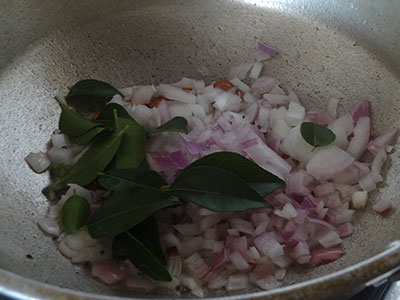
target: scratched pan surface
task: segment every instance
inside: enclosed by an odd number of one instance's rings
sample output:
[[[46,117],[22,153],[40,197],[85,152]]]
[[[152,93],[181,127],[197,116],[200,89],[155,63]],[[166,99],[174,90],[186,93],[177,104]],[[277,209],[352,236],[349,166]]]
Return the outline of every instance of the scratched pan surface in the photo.
[[[59,109],[52,96],[82,78],[99,78],[120,87],[143,83],[174,82],[184,76],[200,78],[197,68],[204,65],[211,71],[207,80],[226,77],[229,67],[252,59],[252,48],[256,39],[262,40],[279,49],[279,57],[267,63],[266,73],[282,80],[284,87],[295,90],[307,108],[324,106],[329,96],[341,98],[341,109],[358,100],[366,98],[372,102],[374,135],[399,124],[400,102],[400,85],[399,80],[400,60],[398,55],[400,26],[397,20],[400,10],[400,3],[393,1],[323,1],[296,0],[292,1],[193,1],[119,1],[115,3],[103,1],[1,1],[0,12],[0,174],[0,292],[22,299],[33,297],[48,299],[102,299],[98,294],[116,297],[169,297],[167,294],[143,294],[114,287],[107,287],[90,278],[87,269],[72,265],[56,251],[52,240],[41,233],[36,226],[37,220],[46,214],[48,203],[39,190],[49,181],[46,175],[36,175],[28,168],[23,159],[30,151],[44,150],[50,134],[56,128]],[[398,239],[400,225],[398,215],[400,180],[398,175],[400,168],[399,153],[397,149],[390,157],[389,167],[385,172],[385,182],[379,186],[379,191],[371,195],[367,209],[354,217],[355,233],[343,243],[347,254],[336,262],[316,269],[297,268],[290,272],[283,288],[271,292],[243,291],[235,293],[235,298],[294,299],[317,299],[347,294],[355,291],[369,280],[389,270],[400,263],[399,245],[392,242]],[[371,207],[377,200],[383,198],[392,200],[397,209],[389,218],[383,218],[373,213]],[[218,293],[209,297],[226,297],[228,294]],[[295,49],[299,56],[297,61],[292,60]]]

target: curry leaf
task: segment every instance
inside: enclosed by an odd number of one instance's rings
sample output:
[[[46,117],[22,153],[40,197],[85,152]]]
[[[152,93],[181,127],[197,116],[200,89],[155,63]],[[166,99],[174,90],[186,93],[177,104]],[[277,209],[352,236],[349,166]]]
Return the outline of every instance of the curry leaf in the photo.
[[[146,274],[152,278],[159,281],[171,281],[172,279],[168,271],[163,263],[154,253],[157,253],[158,251],[148,246],[128,230],[114,238],[112,246],[113,255],[117,259],[124,257],[129,259],[140,271]]]
[[[70,137],[71,141],[74,143],[82,145],[88,144],[91,141],[106,128],[103,127],[95,127],[93,128],[87,132],[79,136],[75,137]]]
[[[156,172],[145,168],[131,168],[127,169],[116,169],[103,173],[99,173],[98,181],[100,185],[109,190],[120,190],[139,185],[145,185],[154,187],[159,188],[167,184],[163,178]]]
[[[52,163],[49,169],[51,176],[59,177],[63,177],[69,172],[72,167],[68,165],[62,164],[56,164]]]
[[[335,141],[336,137],[336,135],[329,129],[328,128],[318,124],[310,122],[304,122],[301,124],[300,131],[302,136],[305,141],[312,146],[316,147],[320,147],[328,145]]]
[[[53,190],[59,190],[65,187],[69,183],[75,183],[81,185],[85,185],[90,183],[98,177],[98,172],[104,170],[113,158],[118,149],[121,142],[122,135],[126,129],[125,127],[124,129],[116,131],[111,135],[97,139],[65,176],[45,188],[42,192],[47,193]]]
[[[125,168],[131,168],[139,166],[142,162],[145,157],[145,150],[146,138],[144,129],[133,119],[118,118],[118,124],[123,127],[127,127],[126,131],[122,137],[121,144],[116,154],[114,162],[114,167],[118,169]]]
[[[198,205],[218,212],[233,211],[243,211],[251,208],[272,207],[269,203],[246,183],[246,182],[237,176],[223,169],[207,166],[198,166],[183,171],[175,180],[167,191],[172,194],[181,199],[188,202],[192,202]]]
[[[85,80],[81,80],[71,87],[70,91],[66,97],[67,101],[72,100],[78,100],[78,101],[82,100],[87,101],[87,100],[92,101],[90,100],[105,102],[109,101],[113,96],[117,94],[123,96],[118,90],[109,84],[105,82],[99,80],[91,79],[87,79]]]
[[[176,117],[156,128],[147,128],[146,130],[148,134],[164,132],[168,131],[169,132],[178,132],[188,134],[187,121],[185,118],[181,117]]]
[[[78,195],[74,195],[67,199],[62,207],[59,218],[60,220],[61,226],[63,230],[66,234],[71,234],[77,232],[81,227],[85,225],[88,218],[90,214],[90,207],[86,199]]]
[[[110,103],[105,106],[102,110],[99,115],[94,122],[101,123],[105,121],[110,121],[114,120],[114,111],[116,111],[119,118],[122,118],[131,119],[130,115],[129,114],[124,107],[116,103]]]
[[[89,218],[87,226],[90,234],[93,238],[98,238],[104,236],[113,237],[138,224],[159,210],[163,208],[176,205],[180,203],[177,198],[154,188],[148,187],[135,187],[119,191],[112,192],[110,196],[105,200],[104,205],[97,210],[94,215]]]
[[[265,170],[250,160],[239,154],[231,152],[217,152],[205,156],[195,161],[184,169],[187,170],[194,167],[203,166],[209,166],[214,167],[228,171],[234,174],[242,179],[246,182],[262,196],[266,196],[275,190],[286,186],[283,180]]]
[[[73,111],[68,108],[67,106],[60,102],[60,106],[62,110],[61,115],[59,121],[59,129],[65,134],[71,137],[75,137],[80,136],[99,126],[100,125],[93,122],[83,118]]]

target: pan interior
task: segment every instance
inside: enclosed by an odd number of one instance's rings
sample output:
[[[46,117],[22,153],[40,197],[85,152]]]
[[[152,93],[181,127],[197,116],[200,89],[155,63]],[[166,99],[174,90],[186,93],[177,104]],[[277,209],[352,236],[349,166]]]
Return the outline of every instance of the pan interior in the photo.
[[[47,213],[48,201],[40,192],[48,181],[47,176],[34,174],[23,160],[28,153],[46,149],[46,144],[52,131],[57,127],[59,108],[53,98],[55,94],[83,78],[101,79],[120,87],[143,84],[177,81],[183,77],[202,78],[197,69],[206,66],[210,72],[205,81],[226,78],[230,66],[253,60],[253,47],[256,40],[264,41],[279,50],[279,55],[267,63],[265,73],[282,81],[284,87],[294,90],[308,109],[324,107],[331,95],[339,98],[341,113],[350,104],[362,99],[368,99],[372,104],[373,135],[399,125],[400,101],[399,76],[386,67],[392,63],[377,47],[375,52],[368,50],[371,46],[362,40],[313,19],[304,17],[294,12],[280,11],[279,7],[266,7],[245,2],[188,0],[184,1],[154,1],[120,2],[112,7],[101,1],[87,1],[82,4],[60,1],[56,3],[41,1],[24,8],[25,13],[30,13],[37,22],[33,25],[37,32],[29,36],[23,23],[15,26],[30,43],[13,44],[15,51],[5,48],[0,53],[14,62],[7,65],[2,63],[0,71],[0,138],[1,142],[0,163],[0,267],[24,276],[55,285],[83,291],[117,295],[138,295],[137,293],[123,291],[118,287],[107,287],[92,279],[85,268],[73,265],[58,253],[52,240],[41,233],[35,223]],[[379,199],[390,199],[398,209],[398,194],[400,183],[396,176],[400,168],[399,152],[395,149],[385,170],[385,182],[379,185],[379,191],[371,194],[366,210],[356,213],[354,220],[355,233],[343,243],[347,254],[336,262],[316,269],[294,268],[287,277],[286,284],[314,278],[349,266],[382,251],[390,242],[398,238],[399,219],[396,211],[388,218],[383,218],[372,212],[371,206]]]

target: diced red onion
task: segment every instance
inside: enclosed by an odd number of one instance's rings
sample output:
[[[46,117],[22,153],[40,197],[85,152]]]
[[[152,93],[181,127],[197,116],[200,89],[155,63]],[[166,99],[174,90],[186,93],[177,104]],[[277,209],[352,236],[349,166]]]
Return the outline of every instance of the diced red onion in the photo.
[[[276,55],[277,55],[278,52],[274,49],[262,42],[258,41],[257,42],[257,49],[262,52],[265,53],[269,54],[272,57]]]
[[[263,64],[262,62],[258,61],[253,66],[250,72],[249,77],[253,79],[258,79],[262,70],[264,65]]]
[[[369,192],[375,190],[376,188],[376,183],[372,174],[368,174],[368,175],[362,178],[359,182],[359,186],[360,186],[362,190]]]
[[[373,206],[373,210],[377,212],[377,213],[381,213],[381,214],[391,209],[392,209],[393,205],[391,201],[383,199],[379,201]]]
[[[157,92],[161,95],[169,99],[170,99],[187,103],[195,104],[196,100],[196,96],[195,96],[191,94],[187,93],[180,88],[176,87],[172,85],[165,84],[161,84],[161,85],[157,87]]]
[[[329,147],[320,149],[315,155],[308,163],[306,166],[307,172],[315,178],[319,180],[324,180],[329,179],[334,177],[348,167],[354,162],[354,158],[350,154],[335,146],[331,146]]]
[[[254,92],[261,94],[264,94],[270,92],[275,86],[279,84],[279,82],[275,79],[270,77],[265,76],[258,78],[251,86],[251,90]]]
[[[193,276],[198,279],[202,278],[209,272],[210,268],[204,261],[202,257],[197,252],[187,258],[183,261],[183,265],[186,271]]]
[[[110,261],[102,261],[92,262],[91,267],[91,274],[103,282],[110,285],[116,283],[125,279],[127,275],[127,269],[124,264],[108,260]]]
[[[370,118],[368,117],[360,117],[358,120],[354,129],[354,135],[348,145],[347,152],[351,154],[357,161],[365,151],[370,137]]]
[[[353,227],[351,223],[345,223],[341,225],[340,225],[337,229],[339,236],[342,238],[350,236],[353,232]]]
[[[230,252],[234,252],[236,251],[242,254],[242,256],[246,258],[247,256],[247,250],[248,246],[247,242],[247,238],[243,236],[241,237],[226,236],[226,247],[232,251]]]
[[[355,125],[358,122],[361,117],[369,117],[370,115],[370,106],[371,106],[369,102],[365,100],[366,101],[361,101],[354,104],[350,107],[348,111],[352,117]]]
[[[260,235],[254,240],[254,244],[258,250],[264,254],[264,255],[268,255],[271,259],[274,258],[278,257],[284,254],[283,249],[283,247],[278,243],[270,232],[267,233],[267,232]]]
[[[393,140],[398,130],[397,128],[393,128],[393,129],[386,133],[376,138],[370,142],[367,146],[368,150],[373,154],[375,155],[382,149],[386,149],[386,148]]]
[[[249,264],[247,262],[244,258],[239,252],[235,251],[230,255],[230,259],[235,266],[238,270],[246,270],[250,268]]]
[[[311,255],[312,257],[310,263],[311,265],[316,266],[328,263],[336,260],[341,256],[345,253],[344,252],[341,248],[337,247],[331,247],[333,248],[329,248],[315,249],[311,250]]]

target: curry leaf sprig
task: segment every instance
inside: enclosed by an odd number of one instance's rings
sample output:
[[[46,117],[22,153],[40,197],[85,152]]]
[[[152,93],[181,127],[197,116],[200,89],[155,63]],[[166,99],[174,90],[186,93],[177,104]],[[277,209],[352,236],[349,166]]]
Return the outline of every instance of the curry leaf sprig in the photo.
[[[154,217],[155,213],[165,208],[181,205],[190,202],[202,207],[218,212],[233,211],[241,211],[253,208],[273,207],[263,197],[284,186],[284,181],[239,154],[230,152],[218,152],[200,158],[179,172],[172,183],[168,184],[160,174],[144,166],[147,135],[168,131],[187,133],[187,121],[181,117],[176,117],[157,128],[145,128],[136,122],[122,106],[115,103],[108,104],[103,107],[95,120],[85,119],[65,105],[60,103],[62,111],[58,127],[75,143],[85,145],[88,149],[73,166],[54,166],[54,173],[59,175],[58,179],[45,188],[44,192],[61,190],[71,183],[86,185],[95,181],[110,192],[102,206],[89,216],[88,206],[84,198],[74,195],[64,203],[59,220],[67,234],[72,233],[85,225],[92,238],[113,238],[112,247],[114,258],[120,260],[129,259],[143,273],[156,280],[170,281],[171,277],[166,268],[166,260],[159,240],[157,224]],[[74,85],[67,96],[67,100],[92,101],[106,102],[120,92],[109,84],[94,80],[83,80]]]

